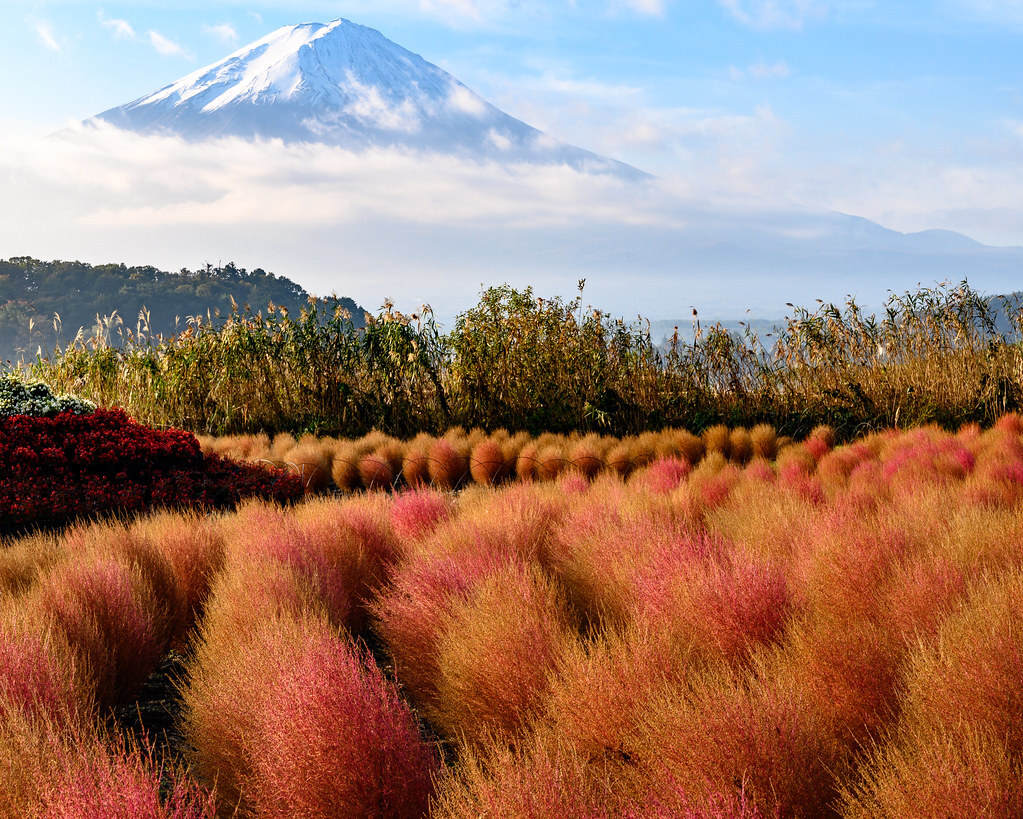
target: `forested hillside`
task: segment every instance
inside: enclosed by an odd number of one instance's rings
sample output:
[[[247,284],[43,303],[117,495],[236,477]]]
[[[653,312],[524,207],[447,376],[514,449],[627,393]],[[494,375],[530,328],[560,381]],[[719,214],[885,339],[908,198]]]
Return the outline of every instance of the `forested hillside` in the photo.
[[[86,338],[103,331],[111,344],[118,345],[122,333],[144,331],[147,335],[168,337],[185,329],[187,316],[230,314],[232,297],[241,309],[247,305],[255,312],[273,303],[295,312],[305,305],[310,295],[297,283],[259,268],[249,271],[232,263],[170,273],[151,266],[127,266],[123,264],[93,265],[75,261],[41,261],[26,256],[0,260],[0,360],[15,359],[25,353],[31,359],[40,348],[46,353],[73,340],[81,328]],[[349,298],[337,298],[337,304],[349,311],[356,326],[364,324],[364,310]],[[140,324],[140,314],[145,310],[145,320]]]

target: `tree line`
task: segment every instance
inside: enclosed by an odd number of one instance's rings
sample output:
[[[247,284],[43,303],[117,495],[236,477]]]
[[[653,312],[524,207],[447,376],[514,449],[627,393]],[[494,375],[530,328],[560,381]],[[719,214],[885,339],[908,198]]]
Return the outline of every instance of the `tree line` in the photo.
[[[311,295],[294,281],[259,268],[248,270],[231,262],[215,266],[208,263],[196,269],[167,272],[150,265],[136,266],[115,263],[94,265],[78,261],[44,261],[24,256],[0,260],[0,360],[32,359],[73,341],[81,330],[85,338],[104,333],[109,343],[117,347],[127,335],[169,338],[187,328],[187,317],[208,314],[215,323],[219,315],[229,315],[235,305],[257,311],[271,303],[298,312],[308,301]],[[338,297],[330,300],[350,312],[356,327],[364,323],[364,310],[351,299]]]

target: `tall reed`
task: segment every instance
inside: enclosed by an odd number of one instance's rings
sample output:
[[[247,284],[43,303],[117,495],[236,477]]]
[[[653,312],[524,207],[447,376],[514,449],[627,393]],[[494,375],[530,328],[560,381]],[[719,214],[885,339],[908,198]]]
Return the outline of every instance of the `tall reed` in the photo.
[[[452,424],[489,429],[627,434],[673,426],[701,431],[721,424],[751,430],[730,441],[710,441],[719,452],[735,447],[740,462],[753,455],[770,458],[778,445],[761,427],[770,423],[781,436],[805,437],[817,425],[830,424],[841,441],[863,431],[933,422],[952,429],[969,422],[988,425],[1005,412],[1023,409],[1023,348],[1018,344],[1023,314],[1014,303],[985,298],[963,282],[892,295],[875,315],[853,301],[794,310],[769,337],[695,325],[692,342],[676,337],[659,347],[644,324],[630,324],[574,299],[543,298],[505,286],[484,290],[478,304],[458,316],[449,334],[441,334],[430,312],[405,316],[387,305],[362,328],[316,299],[296,317],[272,305],[263,313],[236,312],[220,324],[193,317],[187,331],[165,341],[134,335],[116,350],[102,337],[74,344],[28,367],[34,376],[104,405],[119,404],[145,423],[219,433],[280,431],[361,434],[375,428],[407,439],[422,431],[437,433]]]

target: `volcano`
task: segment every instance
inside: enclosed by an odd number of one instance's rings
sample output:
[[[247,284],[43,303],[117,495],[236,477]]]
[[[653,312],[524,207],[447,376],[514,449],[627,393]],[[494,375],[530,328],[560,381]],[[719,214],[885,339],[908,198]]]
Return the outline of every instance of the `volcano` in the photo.
[[[310,23],[287,26],[159,90],[93,117],[125,130],[146,134],[175,134],[193,142],[222,136],[331,144],[354,150],[401,147],[416,151],[457,155],[482,161],[564,164],[583,171],[642,178],[648,175],[625,164],[564,143],[499,110],[442,69],[393,42],[375,30],[340,18],[328,24]]]

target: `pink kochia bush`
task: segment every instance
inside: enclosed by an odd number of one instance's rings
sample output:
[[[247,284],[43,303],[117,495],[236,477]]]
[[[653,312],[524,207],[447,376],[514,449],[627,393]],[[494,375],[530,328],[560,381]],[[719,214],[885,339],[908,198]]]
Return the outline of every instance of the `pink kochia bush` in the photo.
[[[192,748],[193,769],[200,779],[217,790],[221,814],[266,817],[423,817],[431,792],[438,756],[421,740],[415,718],[367,653],[339,634],[313,606],[248,621],[224,619],[213,602],[215,621],[206,630],[190,667],[185,694],[185,733]]]
[[[0,819],[214,819],[215,803],[212,796],[186,777],[181,769],[156,763],[148,746],[130,745],[87,722],[70,723],[54,720],[44,714],[27,712],[0,696]]]
[[[263,702],[251,750],[252,774],[246,790],[256,815],[267,819],[361,817],[421,817],[426,813],[439,760],[435,752],[421,740],[415,720],[392,683],[385,679],[369,655],[324,627],[311,628],[294,661],[274,680],[264,682],[273,695]]]
[[[629,444],[634,469],[589,475],[590,457],[617,458],[609,441],[542,442],[529,458],[560,446],[566,463],[552,481],[534,469],[529,482],[501,488],[497,457],[530,450],[505,436],[451,436],[447,481],[458,493],[426,488],[311,500],[294,509],[261,502],[203,520],[167,511],[129,525],[78,526],[58,539],[25,538],[0,555],[0,809],[0,818],[38,816],[44,793],[129,793],[137,780],[145,794],[158,768],[109,742],[99,758],[79,734],[124,699],[169,644],[184,647],[180,730],[192,780],[214,793],[220,817],[400,816],[529,819],[658,819],[983,817],[1017,819],[1023,814],[1023,549],[1023,419],[1007,418],[991,430],[884,432],[838,448],[825,428],[796,446],[773,438],[769,430],[715,431],[700,439],[637,438]],[[76,748],[101,768],[66,763],[75,784],[62,778],[63,748]],[[473,451],[479,454],[474,487],[460,470]],[[117,817],[118,803],[86,795]],[[422,442],[405,450],[406,466],[423,451]],[[150,802],[121,800],[149,817]],[[123,763],[140,775],[108,773]],[[177,769],[163,772],[169,795]]]
[[[178,430],[156,430],[137,423],[120,410],[99,410],[83,416],[66,412],[54,417],[0,416],[0,535],[33,526],[55,526],[74,519],[115,511],[131,512],[163,507],[226,508],[253,494],[289,502],[302,496],[301,480],[251,464],[237,464],[216,456],[204,456],[194,435]]]
[[[94,681],[97,703],[102,707],[111,706],[134,694],[154,669],[166,649],[170,634],[160,626],[160,608],[152,589],[138,570],[109,559],[98,559],[84,563],[69,563],[56,569],[42,581],[37,592],[29,602],[43,630],[52,630],[65,640]]]

